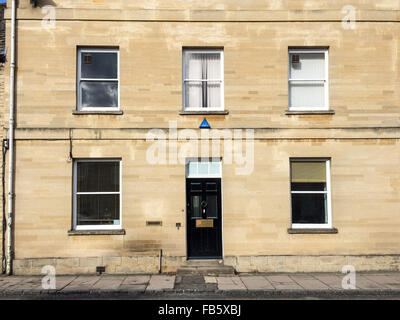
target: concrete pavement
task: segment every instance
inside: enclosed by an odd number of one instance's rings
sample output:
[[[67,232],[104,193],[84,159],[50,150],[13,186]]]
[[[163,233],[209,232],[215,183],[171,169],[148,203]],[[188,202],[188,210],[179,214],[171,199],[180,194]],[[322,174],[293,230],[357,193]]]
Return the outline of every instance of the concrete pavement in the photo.
[[[91,296],[96,295],[125,295],[198,294],[227,295],[232,294],[262,294],[272,296],[287,295],[308,295],[312,294],[327,295],[389,295],[400,296],[400,272],[373,272],[369,273],[356,273],[356,289],[343,289],[342,284],[344,274],[336,273],[308,273],[272,274],[244,274],[229,276],[171,275],[105,275],[56,276],[55,289],[50,289],[42,286],[42,276],[0,276],[0,299],[12,296],[30,295],[46,297],[46,295],[59,296],[87,295]]]

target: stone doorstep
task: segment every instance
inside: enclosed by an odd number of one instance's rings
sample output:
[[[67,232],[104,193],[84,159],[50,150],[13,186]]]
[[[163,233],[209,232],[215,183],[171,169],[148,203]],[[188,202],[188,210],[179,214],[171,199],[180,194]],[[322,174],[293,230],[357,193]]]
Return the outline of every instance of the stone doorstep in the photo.
[[[215,276],[230,276],[235,275],[235,271],[233,267],[229,266],[184,266],[178,268],[176,274],[179,275],[194,275]]]
[[[185,266],[224,266],[224,264],[223,260],[217,259],[201,259],[197,260],[186,260],[185,262]]]
[[[193,260],[189,260],[185,261],[185,265],[178,267],[176,273],[178,275],[193,275],[212,276],[216,276],[235,275],[235,269],[231,266],[225,266],[223,259],[195,259]]]

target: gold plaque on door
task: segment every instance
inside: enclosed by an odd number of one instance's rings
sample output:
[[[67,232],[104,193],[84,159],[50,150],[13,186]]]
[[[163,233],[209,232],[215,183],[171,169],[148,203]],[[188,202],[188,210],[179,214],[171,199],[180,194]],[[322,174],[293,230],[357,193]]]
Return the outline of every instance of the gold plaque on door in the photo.
[[[196,228],[212,228],[213,226],[213,221],[215,220],[211,219],[196,219]]]

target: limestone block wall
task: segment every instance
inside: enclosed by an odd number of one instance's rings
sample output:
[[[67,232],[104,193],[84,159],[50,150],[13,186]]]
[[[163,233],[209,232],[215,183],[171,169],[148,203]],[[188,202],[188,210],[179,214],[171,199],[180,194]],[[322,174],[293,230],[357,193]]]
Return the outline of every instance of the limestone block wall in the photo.
[[[399,180],[400,149],[398,139],[373,139],[269,140],[259,140],[254,143],[254,170],[250,175],[240,176],[235,173],[236,164],[223,165],[222,189],[223,197],[223,251],[226,263],[233,265],[240,271],[290,271],[327,271],[340,270],[343,263],[354,263],[361,269],[375,269],[397,270],[399,266],[400,217]],[[15,235],[16,273],[37,272],[42,265],[56,263],[61,273],[78,272],[94,272],[95,266],[105,264],[108,272],[158,272],[158,250],[163,249],[164,271],[172,272],[186,260],[185,173],[185,164],[149,165],[145,157],[150,142],[138,140],[73,140],[73,154],[75,158],[122,157],[122,226],[126,231],[126,235],[67,235],[71,228],[72,162],[68,159],[69,141],[21,141],[17,141],[16,208]],[[331,157],[332,214],[333,226],[338,229],[338,234],[289,234],[290,220],[289,157]],[[161,220],[163,226],[145,226],[148,220]],[[180,229],[175,228],[178,221],[183,225]]]
[[[177,121],[178,128],[197,128],[203,116],[190,116],[178,114],[182,109],[182,48],[188,46],[215,46],[224,48],[224,90],[225,108],[230,114],[210,117],[214,128],[279,128],[398,127],[400,123],[398,108],[400,93],[398,64],[400,27],[396,22],[358,22],[356,30],[344,30],[340,22],[289,22],[243,23],[231,22],[187,22],[93,21],[64,20],[56,21],[56,29],[44,30],[40,20],[21,20],[18,24],[18,73],[17,78],[18,128],[166,128],[169,121]],[[120,95],[122,116],[76,115],[76,59],[78,46],[117,46],[120,52]],[[288,105],[288,50],[289,46],[329,46],[329,82],[330,109],[335,111],[333,115],[285,115]],[[9,86],[6,78],[6,93]]]

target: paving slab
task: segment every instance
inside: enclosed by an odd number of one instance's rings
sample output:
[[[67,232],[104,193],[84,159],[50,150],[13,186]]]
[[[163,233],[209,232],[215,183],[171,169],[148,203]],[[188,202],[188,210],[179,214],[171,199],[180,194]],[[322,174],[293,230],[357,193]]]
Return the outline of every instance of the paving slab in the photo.
[[[212,276],[204,276],[205,283],[215,283],[216,285],[217,281],[216,277]]]
[[[276,289],[281,290],[299,290],[304,289],[287,275],[267,275],[266,278]]]
[[[149,285],[147,286],[146,291],[156,291],[171,290],[174,288],[175,280],[175,276],[159,275],[152,275],[150,279]]]
[[[389,288],[385,286],[377,283],[367,278],[362,275],[358,274],[356,274],[356,284],[355,284],[357,289],[372,290],[383,289],[387,289]]]
[[[399,282],[400,282],[400,272],[389,272],[387,273],[383,273],[387,276],[394,279]]]
[[[314,277],[309,275],[290,275],[290,279],[291,278],[298,284],[303,288],[307,290],[330,290],[331,288],[325,284]]]
[[[337,275],[327,274],[315,274],[314,277],[328,286],[332,289],[337,290],[343,290],[342,283],[342,281],[343,277]]]
[[[93,285],[92,290],[100,291],[103,290],[117,290],[125,279],[125,276],[103,276],[102,278]]]
[[[204,276],[199,275],[193,276],[183,275],[181,276],[177,276],[176,279],[174,289],[176,290],[180,290],[198,292],[207,292],[214,291],[218,288],[216,283],[206,283],[205,278]]]
[[[56,279],[56,290],[61,290],[68,285],[79,276],[57,276]]]
[[[30,277],[25,277],[22,281],[11,285],[7,287],[7,291],[15,292],[34,292],[38,293],[43,290],[42,285],[42,277],[40,276],[34,276]]]
[[[18,283],[22,283],[26,278],[27,277],[5,277],[5,276],[0,278],[0,292],[1,292],[8,289],[9,287],[17,285]]]
[[[90,291],[92,288],[101,278],[100,276],[92,276],[88,275],[86,276],[79,276],[61,290],[62,292],[71,291],[78,291],[76,292],[83,291]]]
[[[220,290],[226,291],[243,290],[247,290],[246,286],[244,284],[239,276],[235,276],[237,277],[217,277],[217,282],[219,291]]]
[[[400,283],[400,272],[396,273],[392,272],[392,273],[383,274],[385,275],[389,278],[395,281],[395,283]]]
[[[122,283],[122,285],[147,285],[150,280],[150,276],[148,275],[129,275],[131,276],[127,276]]]
[[[400,280],[395,279],[395,277],[384,274],[365,274],[358,277],[362,277],[374,282],[378,284],[379,286],[384,287],[391,289],[400,289]]]
[[[241,276],[240,278],[248,290],[273,290],[275,289],[272,285],[265,277],[261,276]]]

